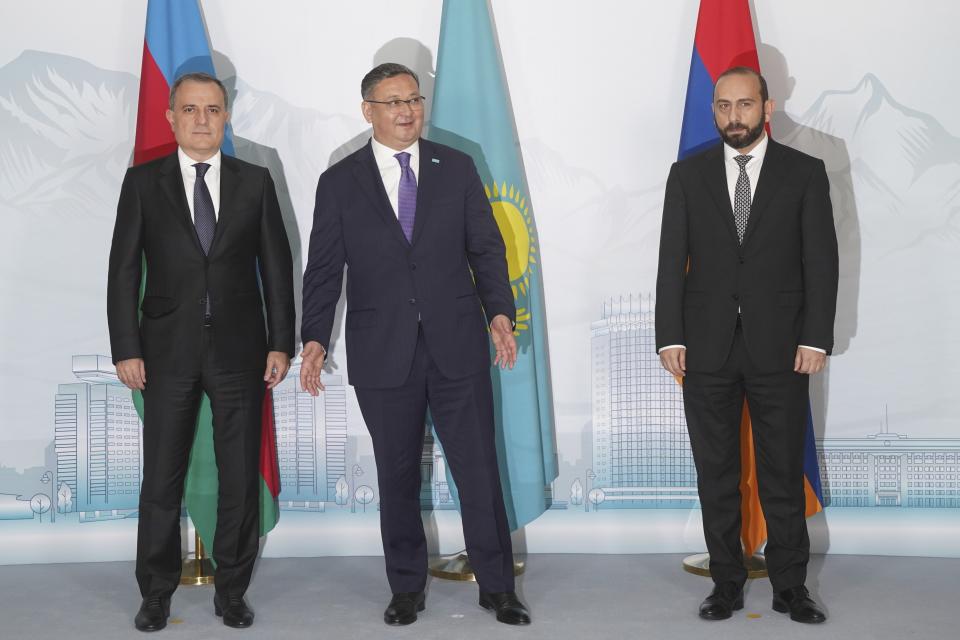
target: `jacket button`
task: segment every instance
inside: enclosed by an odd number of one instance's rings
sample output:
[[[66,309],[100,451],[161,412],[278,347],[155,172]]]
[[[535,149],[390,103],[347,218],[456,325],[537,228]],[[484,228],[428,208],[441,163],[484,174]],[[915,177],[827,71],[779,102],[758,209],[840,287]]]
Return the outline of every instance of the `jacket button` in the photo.
[[[416,299],[414,298],[410,298],[408,301],[408,303],[412,305],[416,304]]]
[[[417,268],[417,264],[415,263],[411,263],[410,265],[410,269],[412,270],[416,270]]]
[[[746,263],[745,262],[745,258],[741,257],[739,259],[739,263],[742,264]]]
[[[740,299],[738,294],[733,294],[732,298],[736,301],[740,301],[738,300]]]

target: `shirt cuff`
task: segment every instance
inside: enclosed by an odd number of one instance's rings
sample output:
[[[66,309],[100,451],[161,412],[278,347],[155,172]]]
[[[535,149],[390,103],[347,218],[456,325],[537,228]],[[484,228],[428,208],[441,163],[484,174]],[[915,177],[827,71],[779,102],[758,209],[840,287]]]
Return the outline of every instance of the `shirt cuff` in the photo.
[[[679,344],[675,344],[677,345],[668,345],[660,348],[657,352],[659,354],[666,350],[670,349],[679,348],[686,349],[685,345]]]
[[[818,352],[826,355],[827,351],[823,349],[815,347],[804,345],[798,345],[799,349],[800,348],[806,349]]]

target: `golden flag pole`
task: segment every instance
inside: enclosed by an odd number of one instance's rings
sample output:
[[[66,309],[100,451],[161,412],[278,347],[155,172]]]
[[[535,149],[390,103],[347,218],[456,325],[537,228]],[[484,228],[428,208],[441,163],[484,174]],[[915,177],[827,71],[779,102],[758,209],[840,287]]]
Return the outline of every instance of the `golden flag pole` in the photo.
[[[451,555],[438,557],[430,563],[428,571],[430,575],[437,578],[455,581],[476,581],[475,575],[470,565],[466,550]],[[514,576],[522,575],[525,570],[525,562],[514,558]]]
[[[203,544],[198,531],[195,530],[195,551],[193,559],[188,556],[183,563],[180,584],[185,585],[205,585],[214,583],[214,568],[211,560],[206,556]]]

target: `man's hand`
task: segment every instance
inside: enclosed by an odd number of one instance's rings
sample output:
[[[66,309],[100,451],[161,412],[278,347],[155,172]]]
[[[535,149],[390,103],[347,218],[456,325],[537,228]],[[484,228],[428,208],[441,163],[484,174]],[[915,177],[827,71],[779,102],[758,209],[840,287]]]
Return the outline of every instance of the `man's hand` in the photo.
[[[305,345],[301,355],[302,359],[300,371],[300,381],[302,389],[314,396],[318,396],[320,391],[324,390],[324,385],[320,382],[320,378],[326,354],[326,351],[320,343],[315,341],[310,341]]]
[[[290,367],[290,359],[287,353],[278,351],[270,351],[267,356],[266,365],[264,376],[264,381],[268,383],[267,389],[273,389],[284,379]]]
[[[130,389],[144,390],[146,381],[144,360],[141,358],[133,358],[117,362],[116,367],[116,371],[120,381]]]
[[[500,366],[501,369],[509,367],[511,370],[514,366],[517,358],[517,348],[512,323],[507,316],[501,314],[494,317],[490,324],[491,336],[496,352],[494,364]]]
[[[675,347],[662,350],[659,355],[662,366],[670,373],[675,376],[683,377],[685,374],[685,359],[686,349],[683,347]]]
[[[826,354],[820,352],[815,350],[802,347],[798,347],[795,359],[794,371],[798,373],[808,375],[817,373],[823,370],[826,364]]]

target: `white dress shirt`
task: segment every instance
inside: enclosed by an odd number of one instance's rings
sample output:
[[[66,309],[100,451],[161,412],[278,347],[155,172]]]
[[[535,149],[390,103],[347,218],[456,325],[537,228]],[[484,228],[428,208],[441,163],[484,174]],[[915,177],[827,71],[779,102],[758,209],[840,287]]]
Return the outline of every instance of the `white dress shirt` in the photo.
[[[388,198],[395,214],[398,215],[398,208],[399,186],[401,175],[399,160],[394,156],[399,152],[378,142],[375,138],[371,138],[372,148],[377,166],[379,170]],[[402,151],[410,154],[409,164],[419,185],[419,140]]]
[[[220,185],[221,153],[219,149],[211,158],[201,161],[210,165],[203,177],[210,193],[214,209],[214,216],[218,221],[220,201]],[[194,205],[194,189],[197,175],[195,165],[199,162],[189,157],[182,149],[178,147],[178,157],[183,180],[186,198],[192,218],[195,222]]]
[[[749,179],[749,184],[751,192],[751,202],[754,197],[762,166],[768,146],[768,136],[764,133],[758,145],[746,155],[751,156],[751,160],[746,164],[745,170]],[[735,159],[738,155],[744,155],[740,151],[725,143],[723,144],[724,164],[731,207],[735,208],[735,190],[740,171],[740,166]],[[675,348],[685,348],[685,345],[667,345],[658,350],[658,354],[665,350]],[[797,345],[800,347],[826,354],[825,349],[803,345]]]

